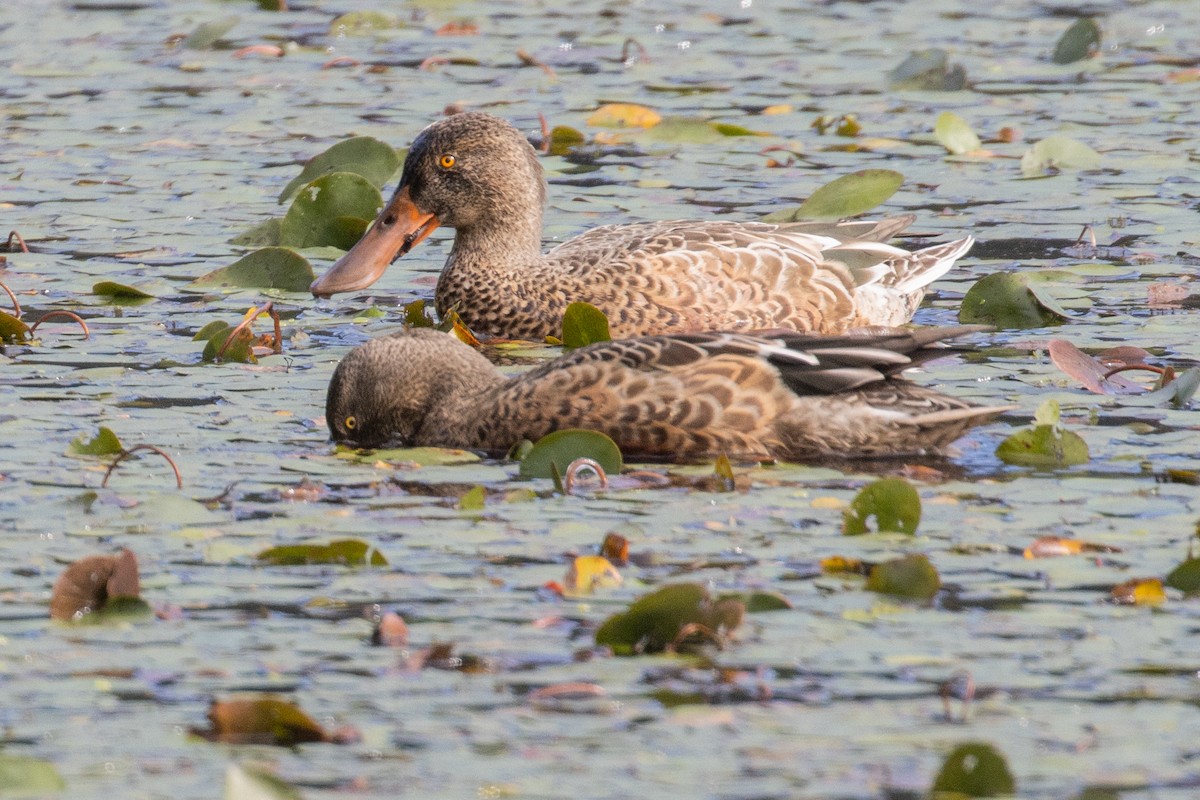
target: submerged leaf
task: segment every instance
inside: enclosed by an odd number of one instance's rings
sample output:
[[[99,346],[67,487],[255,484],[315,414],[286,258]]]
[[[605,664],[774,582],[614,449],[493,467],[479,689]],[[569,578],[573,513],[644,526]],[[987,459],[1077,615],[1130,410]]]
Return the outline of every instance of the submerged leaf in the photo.
[[[1063,34],[1056,44],[1052,57],[1053,62],[1057,64],[1070,64],[1092,56],[1097,50],[1101,41],[1101,31],[1096,21],[1090,18],[1080,18],[1075,21]]]
[[[302,187],[323,176],[338,172],[352,173],[361,176],[378,189],[382,189],[401,166],[401,157],[393,147],[373,137],[360,136],[341,141],[308,160],[300,173],[287,184],[278,197],[278,202],[282,204],[292,198]]]
[[[849,507],[844,511],[843,532],[846,536],[868,533],[867,521],[871,516],[875,517],[878,530],[914,534],[921,518],[921,503],[919,495],[913,486],[901,478],[884,478],[871,483],[859,491]]]
[[[1004,757],[997,749],[987,743],[969,742],[958,745],[946,758],[930,789],[930,794],[938,798],[940,793],[971,798],[981,798],[1015,794],[1016,783]]]
[[[1059,323],[1069,316],[1051,300],[1049,306],[1046,301],[1049,295],[1033,292],[1024,276],[1014,272],[998,272],[982,277],[968,290],[960,305],[959,322],[966,324],[987,324],[1009,329],[1034,328]]]
[[[579,458],[589,458],[598,462],[607,474],[615,475],[619,473],[623,465],[622,457],[619,449],[613,440],[604,434],[596,431],[576,429],[563,429],[546,435],[537,441],[520,462],[519,475],[523,478],[552,478],[554,470],[561,476],[569,464]]]
[[[108,427],[100,426],[96,435],[89,440],[85,438],[87,434],[82,434],[71,441],[68,450],[68,454],[83,456],[111,456],[122,452],[125,448],[115,433]]]
[[[867,212],[892,196],[904,182],[904,176],[898,172],[886,169],[866,169],[842,176],[817,189],[798,207],[774,212],[765,216],[762,221],[778,223],[806,220],[831,220],[854,216]]]
[[[975,133],[965,119],[952,112],[947,111],[941,113],[938,117],[935,124],[935,137],[952,155],[959,155],[979,150],[982,145],[980,138]]]
[[[307,292],[315,277],[314,270],[306,258],[293,250],[282,247],[267,247],[248,254],[232,264],[207,273],[188,284],[189,289],[218,289],[271,288],[295,292]]]
[[[318,564],[338,564],[352,566],[387,566],[388,562],[384,555],[368,542],[357,539],[341,539],[323,543],[312,543],[276,546],[258,553],[256,559],[270,564],[292,566]]]
[[[1036,143],[1022,156],[1021,163],[1022,173],[1027,177],[1033,177],[1056,174],[1065,170],[1079,170],[1093,168],[1099,164],[1101,157],[1099,153],[1084,143],[1063,135],[1052,135]]]
[[[940,577],[936,569],[923,554],[911,554],[906,556],[881,563],[871,568],[866,583],[866,588],[871,591],[914,600],[929,600],[940,590]]]
[[[627,610],[612,616],[601,625],[595,636],[597,645],[610,647],[616,655],[633,655],[674,649],[693,631],[702,636],[720,636],[723,631],[731,631],[739,625],[746,609],[739,600],[722,600],[714,602],[705,586],[693,583],[684,583],[665,586],[634,601]]]
[[[361,175],[346,171],[327,174],[305,185],[296,195],[281,224],[281,245],[299,248],[330,246],[348,250],[357,242],[366,226],[383,205],[383,198],[378,188]]]
[[[601,310],[586,302],[572,302],[563,314],[562,331],[562,345],[567,348],[579,348],[593,343],[611,341],[607,316]]]

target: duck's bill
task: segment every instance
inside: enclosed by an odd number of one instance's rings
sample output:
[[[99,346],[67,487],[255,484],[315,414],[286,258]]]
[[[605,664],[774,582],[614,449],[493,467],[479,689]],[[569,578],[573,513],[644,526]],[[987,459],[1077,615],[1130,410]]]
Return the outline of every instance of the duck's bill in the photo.
[[[420,210],[412,201],[407,187],[402,187],[392,198],[360,240],[323,275],[311,284],[310,290],[315,297],[328,297],[334,294],[358,290],[368,287],[380,278],[394,260],[406,254],[438,227],[439,221],[435,215]]]

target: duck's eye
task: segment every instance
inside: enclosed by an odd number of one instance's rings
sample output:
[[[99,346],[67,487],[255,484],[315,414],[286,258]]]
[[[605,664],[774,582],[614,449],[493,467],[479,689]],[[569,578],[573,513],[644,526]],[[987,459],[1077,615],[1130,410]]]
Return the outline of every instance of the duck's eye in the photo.
[[[440,157],[439,162],[440,167],[447,170],[452,169],[456,164],[457,158],[453,155],[449,154],[445,154]]]
[[[353,431],[357,426],[357,419],[353,414],[345,418],[344,423],[345,428],[349,431]]]

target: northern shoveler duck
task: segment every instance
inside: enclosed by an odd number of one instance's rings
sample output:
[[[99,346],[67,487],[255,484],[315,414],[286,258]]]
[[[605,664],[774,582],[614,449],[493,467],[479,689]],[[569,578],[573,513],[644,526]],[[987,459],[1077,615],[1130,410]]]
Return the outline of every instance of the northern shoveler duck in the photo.
[[[1012,407],[979,407],[899,377],[900,371],[947,350],[938,343],[981,328],[966,326],[894,332],[880,336],[780,334],[767,338],[731,333],[698,333],[634,338],[594,344],[574,351],[513,378],[505,378],[487,358],[452,335],[429,329],[414,329],[370,341],[351,351],[336,367],[327,394],[326,419],[334,440],[370,447],[386,444],[459,447],[501,454],[522,438],[534,439],[561,428],[591,428],[609,435],[626,455],[685,460],[721,454],[752,459],[801,459],[915,454],[943,448],[973,426],[986,422]]]
[[[875,222],[777,224],[723,221],[671,221],[613,225],[593,229],[542,254],[541,245],[546,186],[536,153],[523,135],[507,122],[482,112],[454,114],[423,129],[409,150],[397,191],[359,242],[310,287],[315,297],[356,290],[372,285],[395,259],[407,253],[439,225],[456,229],[455,239],[435,290],[436,308],[443,315],[453,308],[476,333],[538,339],[559,333],[564,309],[573,301],[586,301],[606,312],[614,337],[707,330],[744,331],[775,329],[835,333],[862,326],[903,324],[910,319],[928,285],[946,272],[974,244],[972,236],[911,252],[885,243],[915,219],[906,215]]]

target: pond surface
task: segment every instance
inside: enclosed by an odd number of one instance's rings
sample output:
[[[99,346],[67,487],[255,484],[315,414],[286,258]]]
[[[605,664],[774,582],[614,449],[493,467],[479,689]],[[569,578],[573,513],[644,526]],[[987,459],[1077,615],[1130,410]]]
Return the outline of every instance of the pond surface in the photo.
[[[34,342],[0,348],[0,753],[51,762],[75,797],[213,798],[230,763],[263,763],[307,796],[872,798],[920,795],[956,743],[985,740],[1006,755],[1021,797],[1192,798],[1200,781],[1197,728],[1200,605],[1171,590],[1160,606],[1114,605],[1109,589],[1134,577],[1162,577],[1186,557],[1197,519],[1195,486],[1156,480],[1165,470],[1196,468],[1196,412],[1090,394],[1049,362],[1045,342],[1057,336],[1084,348],[1132,344],[1181,369],[1200,357],[1196,311],[1148,304],[1151,283],[1189,284],[1199,255],[1196,45],[1200,6],[1190,0],[1088,3],[1105,33],[1098,57],[1062,67],[1048,60],[1078,3],[634,3],[296,2],[286,14],[218,0],[7,3],[0,12],[0,232],[19,231],[34,252],[7,252],[0,279],[16,293],[28,321],[62,308],[87,318],[90,339],[65,320],[48,321]],[[275,197],[308,157],[353,134],[404,145],[449,104],[491,110],[535,135],[539,117],[597,136],[586,117],[603,102],[638,102],[665,113],[739,124],[768,137],[636,138],[543,159],[551,186],[548,241],[611,222],[686,217],[753,218],[790,206],[836,176],[873,166],[900,170],[908,181],[881,211],[918,213],[920,233],[979,236],[978,248],[933,289],[915,321],[949,325],[968,286],[996,270],[1067,269],[1057,288],[1074,315],[1064,326],[980,336],[978,354],[946,360],[913,377],[985,404],[1017,403],[1021,410],[972,434],[918,486],[925,510],[917,535],[841,536],[842,509],[879,466],[736,466],[751,488],[733,493],[629,485],[562,498],[545,482],[518,482],[513,464],[400,453],[356,456],[327,442],[323,393],[333,366],[352,346],[400,327],[404,302],[431,294],[450,234],[440,230],[368,291],[319,302],[293,293],[188,294],[185,283],[242,255],[228,240],[283,211]],[[795,608],[750,616],[728,647],[707,657],[583,658],[598,622],[656,584],[676,580],[783,593]],[[49,590],[68,561],[126,546],[140,557],[144,596],[163,618],[131,625],[67,626],[48,621]],[[213,698],[277,692],[328,726],[354,726],[361,742],[281,748],[220,745],[193,738]],[[1089,465],[1043,472],[1004,466],[992,452],[1051,398],[1092,451]],[[864,590],[861,579],[821,574],[819,560],[837,555],[876,561],[913,551],[929,555],[947,586],[932,605],[904,604]],[[231,322],[268,298],[283,312],[283,353],[251,365],[202,363],[193,332],[216,318]],[[570,601],[538,590],[615,530],[651,563],[623,568],[624,586]],[[260,566],[253,556],[268,546],[326,538],[365,538],[391,562],[382,568]],[[100,490],[106,460],[68,457],[69,444],[104,425],[125,442],[161,446],[180,464],[183,490],[154,456],[126,461]],[[974,88],[947,92],[890,89],[887,75],[913,51],[943,47]],[[1017,160],[1032,142],[1059,132],[1099,150],[1099,167],[1027,181]],[[612,702],[562,714],[527,702],[529,690],[570,680],[599,684]],[[950,158],[932,136],[935,117],[948,109],[965,118],[998,158]],[[1121,551],[1028,561],[1021,552],[1040,536],[1070,536]],[[329,31],[336,15],[386,6],[404,24],[362,36]],[[377,609],[398,609],[411,626],[408,652],[368,645]],[[412,667],[414,653],[437,642],[484,662],[481,672]],[[119,306],[90,288],[105,279],[151,287],[156,300]],[[184,48],[176,36],[237,15],[216,47]],[[856,116],[856,139],[812,127],[818,117]],[[975,682],[974,703],[942,702],[943,684]],[[458,510],[457,497],[480,484],[490,493],[484,510]],[[305,477],[327,490],[312,503],[287,499]],[[474,36],[434,35],[457,20],[478,26]],[[260,43],[282,47],[283,57],[234,51]],[[1101,247],[1072,247],[1087,225]],[[1019,130],[1017,142],[991,142],[1004,127]]]

